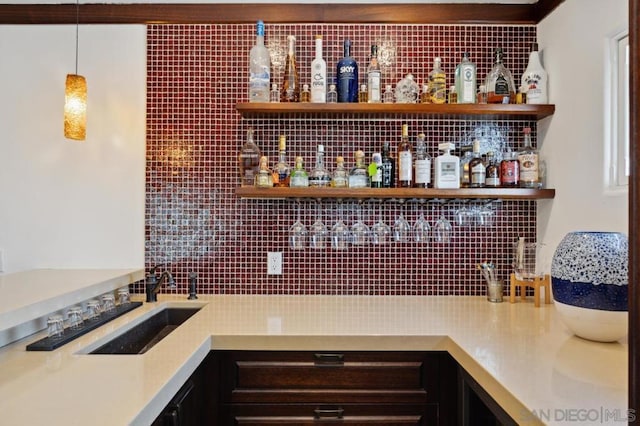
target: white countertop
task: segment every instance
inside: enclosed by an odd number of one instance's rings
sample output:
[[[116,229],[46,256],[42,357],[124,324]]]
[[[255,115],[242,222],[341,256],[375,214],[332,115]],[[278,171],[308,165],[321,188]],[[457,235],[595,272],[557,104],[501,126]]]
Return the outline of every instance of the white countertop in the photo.
[[[53,352],[25,352],[25,346],[43,335],[26,338],[0,350],[0,411],[5,424],[56,425],[92,424],[99,425],[149,424],[153,420],[211,349],[348,350],[447,350],[496,400],[519,424],[541,424],[531,413],[536,413],[549,424],[576,424],[570,418],[578,410],[598,418],[597,424],[606,424],[602,410],[626,416],[627,398],[627,342],[609,344],[586,341],[572,335],[559,319],[552,305],[535,308],[533,303],[490,303],[481,297],[245,296],[203,295],[195,303],[204,306],[198,313],[144,355],[85,355],[120,331],[122,327],[129,327],[167,304],[194,304],[185,297],[160,295],[159,303],[147,304]],[[621,424],[612,417],[609,424]]]

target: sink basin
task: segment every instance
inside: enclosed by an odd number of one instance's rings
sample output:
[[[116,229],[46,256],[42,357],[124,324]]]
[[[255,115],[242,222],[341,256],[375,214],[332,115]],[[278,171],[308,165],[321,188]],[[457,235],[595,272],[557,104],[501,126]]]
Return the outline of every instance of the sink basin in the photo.
[[[192,316],[201,309],[198,307],[166,307],[146,319],[142,322],[89,353],[92,354],[143,354],[168,335]]]

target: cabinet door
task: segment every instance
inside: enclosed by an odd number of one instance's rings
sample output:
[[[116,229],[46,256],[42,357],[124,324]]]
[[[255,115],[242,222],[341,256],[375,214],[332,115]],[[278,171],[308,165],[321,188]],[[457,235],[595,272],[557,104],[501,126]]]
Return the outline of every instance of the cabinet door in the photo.
[[[295,405],[277,404],[258,405],[252,404],[230,404],[223,407],[225,425],[285,425],[289,424],[304,425],[331,424],[364,425],[384,425],[388,426],[399,425],[405,426],[410,425],[420,426],[437,424],[438,414],[437,404],[419,405],[395,405],[391,404],[365,405],[354,405],[350,404],[331,406],[308,404],[299,404]]]

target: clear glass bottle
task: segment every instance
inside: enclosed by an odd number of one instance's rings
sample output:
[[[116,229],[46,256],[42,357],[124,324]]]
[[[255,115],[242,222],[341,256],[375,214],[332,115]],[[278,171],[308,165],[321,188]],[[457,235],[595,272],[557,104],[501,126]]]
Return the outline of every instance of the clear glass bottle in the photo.
[[[286,152],[286,135],[280,135],[279,140],[279,161],[275,164],[273,172],[273,182],[274,186],[279,187],[289,187],[291,169],[287,163]]]
[[[361,103],[368,103],[368,92],[367,85],[368,84],[365,83],[361,84],[360,89],[358,93],[358,102]]]
[[[262,188],[268,188],[273,187],[272,173],[269,171],[268,164],[268,157],[262,156],[260,159],[260,165],[258,173],[255,176],[255,181],[254,186]]]
[[[290,182],[290,187],[309,187],[309,178],[307,173],[303,166],[303,160],[301,156],[297,156],[295,162],[295,168],[291,171]]]
[[[411,187],[413,184],[413,152],[408,135],[408,124],[402,124],[402,132],[400,141],[398,145],[397,154],[398,185],[400,187]]]
[[[328,93],[327,94],[327,103],[337,103],[338,101],[338,95],[336,89],[336,85],[334,84],[330,84]]]
[[[455,84],[457,96],[457,103],[466,104],[471,104],[476,103],[477,94],[476,87],[477,84],[476,79],[477,78],[476,65],[469,60],[469,54],[464,51],[462,60],[457,66],[455,72]]]
[[[365,188],[369,187],[369,178],[367,169],[364,163],[364,152],[360,150],[355,152],[355,163],[354,167],[350,170],[348,179],[348,183],[350,188]]]
[[[317,146],[316,161],[315,166],[311,172],[309,178],[309,186],[316,187],[325,187],[330,185],[331,181],[331,175],[325,167],[324,157],[325,153],[324,150],[324,145],[320,144]]]
[[[446,82],[446,75],[441,67],[441,57],[435,57],[433,68],[429,73],[428,78],[428,84],[431,104],[442,104],[446,103],[446,93],[447,89]]]
[[[420,133],[417,137],[415,153],[414,169],[415,179],[414,186],[420,188],[427,188],[431,186],[431,158],[427,152],[427,148],[425,140],[425,133]]]
[[[408,74],[396,84],[395,95],[395,103],[417,103],[419,98],[419,92],[420,92],[418,84],[416,83],[412,74]]]
[[[279,92],[277,83],[272,83],[272,86],[270,94],[270,102],[273,103],[279,103],[280,101],[280,92]]]
[[[531,137],[531,129],[527,127],[523,129],[524,145],[522,150],[518,154],[518,159],[520,171],[519,179],[520,183],[520,187],[527,188],[540,188],[541,186],[539,176],[539,155],[537,150],[532,146]]]
[[[336,167],[332,174],[331,186],[335,188],[344,188],[348,187],[348,175],[347,171],[344,166],[344,159],[341,155],[336,158]]]
[[[548,75],[541,63],[538,50],[538,44],[533,42],[531,51],[529,55],[529,59],[527,67],[521,78],[521,85],[525,88],[527,95],[525,103],[532,104],[547,104],[548,100],[547,87]]]
[[[247,131],[246,140],[239,153],[238,158],[239,169],[241,180],[241,185],[251,186],[255,184],[255,177],[260,169],[260,159],[262,155],[260,150],[255,143],[254,138],[254,130],[250,127]]]
[[[491,152],[487,152],[486,157],[487,158],[486,163],[487,163],[485,177],[485,186],[487,187],[496,188],[500,186],[500,167],[496,159],[493,151],[489,151]]]
[[[249,102],[269,102],[270,94],[269,95],[270,79],[270,54],[264,43],[264,25],[263,21],[258,21],[256,27],[256,40],[254,46],[250,49],[249,95]]]
[[[303,88],[301,93],[300,94],[300,102],[303,103],[309,103],[311,100],[311,93],[308,84],[303,84]]]
[[[316,35],[315,42],[315,56],[311,63],[311,103],[325,103],[327,95],[327,69],[326,62],[322,56],[322,42],[323,40],[322,35]]]
[[[382,155],[378,152],[374,152],[372,155],[372,159],[369,167],[368,172],[370,180],[370,188],[382,188]]]
[[[470,187],[475,188],[480,188],[485,186],[486,170],[486,165],[480,153],[480,141],[476,139],[473,143],[473,155],[471,161],[469,162],[470,182]]]
[[[358,103],[358,65],[356,60],[351,55],[351,41],[347,38],[344,42],[344,56],[338,61],[337,65],[336,74],[337,84],[338,102],[347,102]]]
[[[503,65],[503,52],[501,48],[496,48],[494,55],[494,64],[487,76],[484,83],[487,93],[487,103],[492,104],[515,103],[515,96],[516,94],[514,81],[511,72]]]
[[[392,85],[388,84],[385,87],[385,91],[383,95],[383,103],[390,104],[394,103],[394,94],[392,89]]]
[[[281,102],[299,102],[299,94],[300,90],[296,56],[295,51],[295,45],[296,37],[292,35],[288,35],[288,42],[289,46],[285,66],[283,84],[281,91]]]
[[[380,103],[382,100],[381,73],[380,65],[378,59],[378,48],[375,44],[371,46],[371,56],[367,71],[368,99],[368,103]]]
[[[387,141],[383,142],[382,155],[382,188],[395,188],[395,169],[396,171],[395,160],[391,155],[390,150],[390,143]]]
[[[422,89],[422,91],[420,95],[420,102],[423,104],[429,104],[432,102],[431,101],[428,84],[423,84]]]
[[[477,103],[480,104],[486,104],[487,102],[487,95],[486,86],[484,85],[480,85],[478,90],[477,97]]]
[[[448,103],[451,104],[456,104],[458,103],[458,99],[457,95],[456,88],[455,86],[451,86],[449,89],[448,99]]]

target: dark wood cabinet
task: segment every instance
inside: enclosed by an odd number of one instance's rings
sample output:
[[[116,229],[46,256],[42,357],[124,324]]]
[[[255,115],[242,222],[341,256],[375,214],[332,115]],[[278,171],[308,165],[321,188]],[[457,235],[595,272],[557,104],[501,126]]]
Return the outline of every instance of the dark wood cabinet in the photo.
[[[458,424],[457,403],[457,365],[447,352],[306,352],[230,351],[218,352],[220,367],[220,424],[228,425],[295,424],[315,424],[325,422],[338,422],[351,425],[453,425]]]

